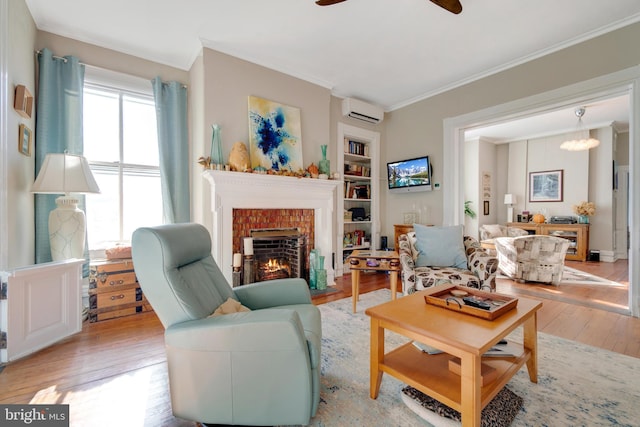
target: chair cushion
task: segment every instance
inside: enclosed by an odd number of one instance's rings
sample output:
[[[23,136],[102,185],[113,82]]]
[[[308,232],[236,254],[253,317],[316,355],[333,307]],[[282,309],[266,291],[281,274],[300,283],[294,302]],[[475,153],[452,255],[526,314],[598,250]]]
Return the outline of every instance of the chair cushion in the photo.
[[[467,260],[463,240],[463,232],[462,225],[439,227],[414,224],[414,228],[417,240],[416,245],[418,251],[418,255],[415,264],[418,267],[434,266],[439,267],[451,267],[467,269]]]
[[[222,315],[243,312],[251,311],[250,309],[244,306],[238,301],[230,297],[226,301],[217,308],[209,317],[214,317]]]
[[[417,267],[415,270],[415,291],[443,284],[450,284],[480,289],[481,285],[480,279],[468,270],[451,267]]]

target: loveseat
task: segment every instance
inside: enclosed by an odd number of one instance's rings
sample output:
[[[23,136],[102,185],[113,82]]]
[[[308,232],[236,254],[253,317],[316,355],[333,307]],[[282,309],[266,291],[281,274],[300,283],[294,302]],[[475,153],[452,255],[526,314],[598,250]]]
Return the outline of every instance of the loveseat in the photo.
[[[498,270],[498,259],[490,254],[486,249],[482,248],[478,240],[470,236],[464,236],[463,241],[466,260],[466,268],[462,268],[450,266],[416,266],[418,254],[416,233],[413,231],[399,236],[399,254],[401,266],[401,276],[403,292],[406,295],[432,286],[449,283],[489,291],[495,291],[495,280]]]

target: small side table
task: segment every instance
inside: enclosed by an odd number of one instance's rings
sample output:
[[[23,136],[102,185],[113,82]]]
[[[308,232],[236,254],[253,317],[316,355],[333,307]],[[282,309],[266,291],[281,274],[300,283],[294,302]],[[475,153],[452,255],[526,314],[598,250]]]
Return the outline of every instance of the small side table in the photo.
[[[392,301],[396,299],[398,272],[401,268],[398,252],[392,251],[362,250],[354,250],[347,259],[350,267],[352,278],[352,296],[353,312],[356,313],[356,305],[359,298],[359,291],[360,271],[365,270],[385,271],[389,272],[390,280],[391,295]]]

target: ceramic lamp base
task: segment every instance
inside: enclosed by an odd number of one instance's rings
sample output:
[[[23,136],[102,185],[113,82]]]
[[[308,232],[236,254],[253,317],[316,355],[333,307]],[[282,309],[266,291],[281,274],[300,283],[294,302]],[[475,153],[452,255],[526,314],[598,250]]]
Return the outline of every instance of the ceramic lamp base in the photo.
[[[73,258],[84,258],[86,227],[85,213],[77,207],[78,199],[68,196],[63,196],[56,199],[57,208],[52,211],[49,216],[49,232],[51,252],[53,261],[63,260]]]

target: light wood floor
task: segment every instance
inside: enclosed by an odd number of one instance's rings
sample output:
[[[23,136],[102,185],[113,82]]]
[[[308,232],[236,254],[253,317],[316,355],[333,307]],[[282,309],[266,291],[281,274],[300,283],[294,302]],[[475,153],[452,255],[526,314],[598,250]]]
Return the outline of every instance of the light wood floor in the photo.
[[[35,354],[4,366],[0,372],[0,403],[70,403],[72,425],[193,426],[195,423],[177,419],[171,415],[163,340],[163,329],[154,312],[96,323],[85,323],[82,332]],[[581,285],[565,285],[557,287],[519,283],[504,279],[498,279],[498,292],[516,295],[525,295],[542,300],[544,304],[538,316],[538,329],[543,332],[634,357],[640,358],[640,319],[618,313],[625,307],[628,288],[627,266],[625,260],[614,263],[568,263],[568,265],[625,284],[621,288]],[[337,279],[335,292],[314,298],[314,303],[319,304],[351,296],[351,283],[349,274]],[[364,293],[388,286],[388,276],[383,273],[364,273],[359,288]]]

